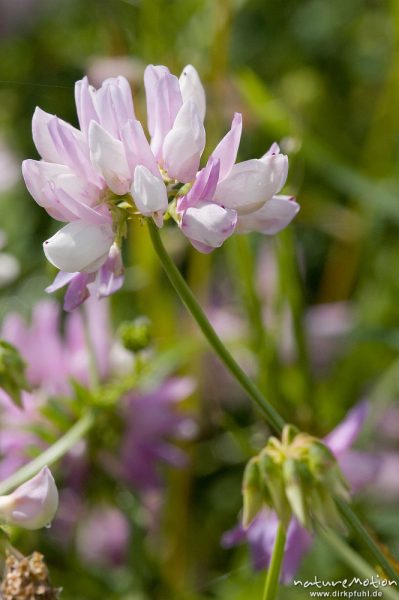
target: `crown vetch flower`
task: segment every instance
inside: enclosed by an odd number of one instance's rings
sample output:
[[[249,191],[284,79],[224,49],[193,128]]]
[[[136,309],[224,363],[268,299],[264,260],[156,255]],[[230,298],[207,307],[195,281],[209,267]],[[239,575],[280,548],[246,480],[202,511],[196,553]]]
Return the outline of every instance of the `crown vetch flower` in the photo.
[[[121,242],[127,231],[126,221],[136,215],[153,219],[160,228],[167,212],[174,218],[182,231],[199,251],[208,252],[220,246],[234,232],[260,231],[272,235],[288,225],[300,208],[291,197],[277,195],[285,183],[288,170],[288,160],[275,143],[263,157],[236,163],[242,128],[241,114],[235,114],[230,130],[216,147],[204,168],[200,170],[200,161],[205,145],[204,119],[206,110],[205,92],[197,72],[192,65],[186,65],[179,79],[164,66],[149,65],[145,70],[144,79],[147,103],[147,120],[150,142],[146,137],[141,123],[136,119],[130,85],[124,77],[107,78],[98,89],[90,86],[86,76],[75,84],[75,97],[80,130],[37,107],[32,121],[33,139],[42,160],[25,160],[22,169],[27,187],[34,199],[54,218],[67,224],[44,244],[45,256],[61,271],[47,291],[51,292],[68,285],[64,303],[65,310],[73,310],[93,292],[100,297],[113,293],[123,285],[123,267],[121,255]]]
[[[44,467],[38,474],[17,488],[15,491],[8,495],[0,496],[0,520],[9,525],[13,525],[32,530],[44,527],[52,522],[58,507],[58,491],[52,475],[48,468]]]

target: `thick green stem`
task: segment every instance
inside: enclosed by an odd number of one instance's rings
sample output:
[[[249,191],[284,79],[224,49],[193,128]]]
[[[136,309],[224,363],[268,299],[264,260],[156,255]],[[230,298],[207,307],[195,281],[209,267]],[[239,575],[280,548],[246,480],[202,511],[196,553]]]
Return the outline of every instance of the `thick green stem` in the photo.
[[[267,572],[263,597],[263,600],[275,600],[277,594],[280,574],[284,553],[286,538],[286,533],[283,525],[279,523],[273,549],[273,551],[269,568]]]
[[[166,251],[161,240],[158,229],[152,221],[148,219],[149,230],[152,242],[155,250],[168,277],[180,298],[196,321],[205,336],[219,357],[234,377],[248,394],[257,404],[263,412],[272,428],[280,434],[284,425],[284,421],[274,408],[269,404],[255,384],[251,380],[237,363],[219,338],[209,322],[207,317],[174,263]]]
[[[206,316],[178,269],[164,248],[159,232],[152,220],[148,220],[150,235],[155,250],[168,277],[180,298],[194,318],[210,344],[227,368],[248,394],[257,404],[261,408],[269,423],[280,434],[285,423],[283,419],[273,407],[269,404],[260,391],[236,362],[217,335],[213,329]],[[376,561],[390,578],[399,582],[398,574],[379,547],[370,536],[349,505],[342,500],[335,499],[347,523],[362,541],[364,545],[371,553]]]
[[[51,465],[67,453],[90,429],[93,425],[95,420],[94,412],[89,411],[78,420],[72,428],[65,434],[36,458],[22,467],[8,478],[0,482],[0,495],[6,494],[38,473],[43,467]]]

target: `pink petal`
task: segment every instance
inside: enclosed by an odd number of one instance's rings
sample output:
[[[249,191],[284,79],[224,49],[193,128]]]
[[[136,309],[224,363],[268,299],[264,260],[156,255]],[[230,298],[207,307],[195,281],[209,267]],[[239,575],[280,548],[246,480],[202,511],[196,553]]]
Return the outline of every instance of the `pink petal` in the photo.
[[[292,197],[286,196],[275,196],[264,204],[262,208],[247,215],[243,215],[239,216],[236,229],[237,233],[247,233],[253,231],[257,231],[269,235],[274,235],[286,227],[294,218],[300,210],[300,206]]]
[[[242,115],[239,113],[235,113],[230,130],[219,143],[212,154],[213,158],[220,160],[220,180],[224,179],[228,175],[236,160],[242,131]]]

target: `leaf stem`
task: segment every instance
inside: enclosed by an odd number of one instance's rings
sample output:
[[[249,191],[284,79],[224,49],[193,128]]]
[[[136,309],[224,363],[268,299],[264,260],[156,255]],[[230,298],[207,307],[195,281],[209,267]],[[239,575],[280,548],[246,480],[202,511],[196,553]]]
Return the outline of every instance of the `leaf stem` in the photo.
[[[43,467],[51,465],[67,453],[91,428],[95,421],[95,415],[93,411],[89,411],[84,414],[65,434],[36,458],[22,467],[6,479],[0,482],[0,496],[8,493],[38,473]]]
[[[267,572],[263,597],[263,600],[275,600],[277,594],[281,568],[284,555],[284,551],[286,539],[286,533],[283,525],[279,521],[276,537],[274,544],[271,560],[269,568]]]
[[[216,353],[229,371],[247,393],[256,403],[264,414],[270,425],[277,433],[281,433],[284,424],[284,420],[273,407],[264,397],[258,388],[247,375],[238,364],[227,349],[214,330],[201,307],[179,271],[167,252],[162,242],[158,229],[154,223],[149,218],[148,223],[149,231],[154,248],[169,279],[176,291],[178,295],[196,321],[201,330]]]

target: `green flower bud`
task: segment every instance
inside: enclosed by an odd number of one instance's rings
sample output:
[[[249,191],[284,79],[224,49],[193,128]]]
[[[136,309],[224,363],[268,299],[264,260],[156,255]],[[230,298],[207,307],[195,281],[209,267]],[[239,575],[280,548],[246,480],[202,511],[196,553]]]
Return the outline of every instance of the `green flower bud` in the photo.
[[[324,485],[317,484],[312,487],[309,503],[310,503],[313,518],[320,524],[327,527],[331,527],[343,533],[346,533],[346,527],[343,521],[332,496],[328,489]]]
[[[122,342],[125,348],[133,352],[138,352],[148,347],[151,342],[151,323],[147,317],[140,317],[130,322],[125,322],[120,325],[118,332]]]
[[[308,529],[311,523],[307,499],[309,492],[309,484],[311,487],[311,476],[306,466],[298,460],[291,458],[287,458],[283,465],[283,474],[285,486],[285,492],[291,507],[293,513],[301,524]]]
[[[286,495],[285,488],[281,466],[272,459],[265,448],[259,456],[259,467],[261,475],[270,497],[270,503],[277,513],[282,524],[286,527],[288,526],[291,516],[291,509]]]
[[[257,457],[248,462],[244,472],[242,494],[243,492],[243,516],[242,523],[244,528],[248,527],[257,514],[261,509],[264,503],[264,498],[262,492],[262,487],[258,461]]]
[[[336,460],[334,456],[327,446],[322,443],[321,441],[314,439],[308,449],[308,465],[314,477],[319,480],[323,479],[327,471],[336,464]]]
[[[0,386],[13,400],[17,405],[21,406],[21,391],[31,389],[26,379],[25,373],[26,365],[24,361],[15,347],[9,343],[3,340],[0,340]]]

